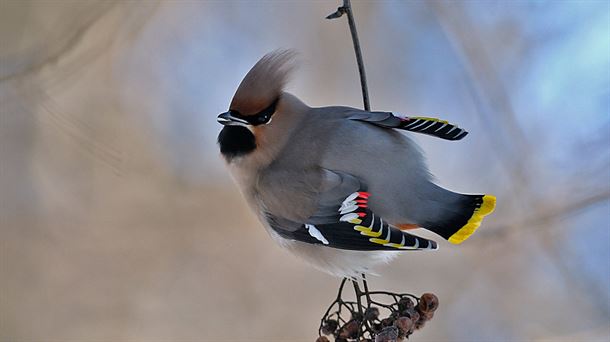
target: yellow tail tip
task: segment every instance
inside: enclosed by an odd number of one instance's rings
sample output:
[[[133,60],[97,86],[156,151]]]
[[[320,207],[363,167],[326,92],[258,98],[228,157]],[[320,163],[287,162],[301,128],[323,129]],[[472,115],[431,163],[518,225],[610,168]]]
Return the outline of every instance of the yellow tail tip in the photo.
[[[490,214],[494,211],[496,204],[496,197],[492,195],[484,195],[482,199],[483,202],[479,208],[475,209],[472,216],[465,225],[452,235],[448,240],[451,244],[460,244],[471,236],[477,229],[481,224],[484,217]]]

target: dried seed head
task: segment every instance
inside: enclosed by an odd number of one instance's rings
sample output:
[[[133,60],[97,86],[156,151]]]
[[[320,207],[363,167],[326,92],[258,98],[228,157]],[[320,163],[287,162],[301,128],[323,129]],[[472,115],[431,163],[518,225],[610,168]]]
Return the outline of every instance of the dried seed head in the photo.
[[[413,301],[408,297],[400,297],[402,298],[398,301],[398,305],[399,311],[404,311],[413,308],[415,305]]]
[[[410,319],[412,318],[405,317],[401,317],[396,320],[396,326],[403,334],[408,336],[412,331],[414,327],[414,322]]]
[[[331,304],[331,308],[336,307],[336,311],[329,309],[322,319],[321,332],[328,336],[325,340],[321,338],[316,342],[325,342],[333,336],[335,342],[362,342],[385,341],[402,342],[416,330],[422,328],[428,320],[432,319],[439,305],[438,297],[431,293],[424,293],[420,298],[407,294],[401,294],[384,291],[372,292],[377,297],[374,301],[369,298],[365,288],[365,292],[356,293],[357,296],[367,295],[368,302],[363,303],[359,301],[347,301],[341,297],[341,289],[347,280],[343,280],[337,299]]]
[[[426,293],[421,296],[418,306],[418,307],[421,312],[433,312],[437,309],[439,305],[439,301],[437,296],[431,293]]]
[[[423,312],[420,317],[420,320],[424,320],[427,321],[431,320],[434,316],[434,312]]]
[[[386,318],[382,320],[381,319],[381,323],[382,327],[392,326],[394,322],[394,319],[390,318]]]
[[[420,329],[424,327],[426,321],[421,319],[417,321],[416,321],[414,325],[415,329],[416,330]]]
[[[364,315],[359,312],[356,311],[351,313],[351,320],[355,320],[356,321],[361,322],[363,321],[363,317]]]
[[[376,320],[379,316],[380,313],[378,308],[375,307],[371,307],[365,310],[364,317],[366,320],[371,321]]]
[[[410,308],[412,309],[404,310],[399,312],[399,317],[404,316],[405,316],[413,319],[414,321],[418,319],[420,315],[419,314],[416,308]],[[416,317],[414,320],[413,317]]]
[[[393,342],[397,341],[399,333],[398,332],[398,328],[397,328],[393,326],[390,326],[383,328],[382,331],[375,336],[375,342]]]
[[[351,320],[345,324],[340,330],[339,333],[339,337],[348,338],[356,338],[359,334],[360,327],[360,323],[354,320]]]
[[[337,329],[339,324],[337,320],[331,319],[329,319],[325,321],[323,326],[322,327],[322,333],[326,335],[330,335],[334,334]]]

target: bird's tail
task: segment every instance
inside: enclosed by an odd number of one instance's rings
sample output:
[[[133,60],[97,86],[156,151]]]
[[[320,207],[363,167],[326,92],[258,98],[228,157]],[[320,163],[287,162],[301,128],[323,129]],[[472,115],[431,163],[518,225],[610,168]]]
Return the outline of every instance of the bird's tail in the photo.
[[[496,198],[492,195],[459,195],[458,200],[452,203],[450,208],[446,208],[443,213],[434,221],[421,226],[440,235],[453,244],[460,244],[471,236],[481,224],[484,217],[492,213],[496,204]]]

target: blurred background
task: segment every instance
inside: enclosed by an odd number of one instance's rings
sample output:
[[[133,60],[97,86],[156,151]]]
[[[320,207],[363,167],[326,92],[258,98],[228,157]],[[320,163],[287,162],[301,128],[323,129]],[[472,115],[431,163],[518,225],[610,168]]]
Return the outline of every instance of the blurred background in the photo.
[[[320,316],[335,295],[339,280],[319,272],[274,244],[246,205],[218,155],[216,114],[225,111],[241,78],[262,55],[279,47],[299,50],[301,66],[289,88],[311,106],[337,104],[361,107],[360,85],[346,18],[330,21],[322,19],[337,8],[339,1],[162,1],[0,0],[0,341],[315,341]],[[410,339],[417,341],[564,341],[609,341],[610,332],[610,6],[608,1],[353,1],[368,76],[372,108],[446,119],[471,131],[466,140],[455,143],[413,135],[426,152],[430,167],[441,185],[460,192],[487,192],[498,196],[498,210],[468,242],[458,247],[442,242],[438,253],[406,253],[369,280],[372,288],[414,293],[435,292],[442,304],[433,321]]]

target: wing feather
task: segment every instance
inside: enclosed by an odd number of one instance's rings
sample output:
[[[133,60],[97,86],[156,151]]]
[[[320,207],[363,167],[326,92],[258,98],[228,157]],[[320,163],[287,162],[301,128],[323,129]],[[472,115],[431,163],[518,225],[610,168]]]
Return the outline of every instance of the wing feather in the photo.
[[[318,197],[318,205],[315,213],[305,222],[296,222],[273,215],[269,213],[264,213],[269,225],[281,236],[285,238],[312,244],[321,244],[335,248],[351,250],[414,250],[437,249],[437,244],[433,241],[412,235],[402,231],[390,225],[380,217],[374,214],[368,206],[368,199],[370,195],[356,177],[345,173],[324,170],[324,180],[321,192]]]
[[[426,117],[405,117],[389,112],[369,112],[355,109],[347,113],[347,118],[353,120],[357,120],[371,123],[378,126],[386,128],[394,128],[432,136],[447,140],[460,140],[466,136],[468,132],[457,126],[441,119]]]

